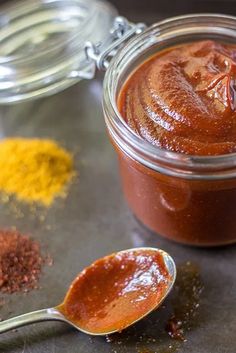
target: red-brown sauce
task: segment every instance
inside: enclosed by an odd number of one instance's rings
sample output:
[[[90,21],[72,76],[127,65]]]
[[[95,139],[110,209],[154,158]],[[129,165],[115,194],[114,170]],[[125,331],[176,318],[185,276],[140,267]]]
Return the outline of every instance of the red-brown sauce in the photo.
[[[110,332],[116,330],[120,331],[156,307],[166,291],[168,284],[170,278],[162,256],[154,250],[148,249],[144,250],[135,250],[127,252],[120,252],[106,257],[95,262],[80,274],[73,283],[62,305],[58,307],[63,314],[82,329],[92,333],[97,333]]]
[[[236,152],[236,45],[226,44],[209,40],[199,42],[187,43],[160,51],[139,66],[130,76],[121,89],[117,103],[118,108],[124,119],[134,132],[143,139],[162,149],[184,154],[211,156]],[[151,169],[131,158],[117,147],[124,192],[130,206],[135,215],[147,226],[159,234],[179,242],[190,244],[211,246],[227,244],[235,242],[236,236],[235,206],[236,202],[236,183],[235,178],[218,180],[192,180],[169,176]]]
[[[236,45],[223,44],[211,40],[184,44],[159,52],[142,64],[130,77],[121,91],[118,101],[119,110],[130,127],[140,136],[154,145],[172,151],[195,155],[218,155],[236,152]]]

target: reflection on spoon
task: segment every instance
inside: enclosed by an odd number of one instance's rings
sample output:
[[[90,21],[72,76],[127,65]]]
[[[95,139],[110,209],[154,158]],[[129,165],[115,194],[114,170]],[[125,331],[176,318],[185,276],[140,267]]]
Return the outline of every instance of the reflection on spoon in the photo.
[[[79,274],[70,287],[62,304],[54,308],[41,310],[23,315],[4,321],[0,323],[0,333],[25,325],[35,322],[50,320],[58,320],[66,322],[70,324],[79,330],[92,335],[105,335],[120,331],[137,322],[159,306],[169,293],[174,283],[176,276],[176,268],[173,259],[165,252],[159,249],[151,248],[136,248],[118,252],[107,256],[96,261]]]

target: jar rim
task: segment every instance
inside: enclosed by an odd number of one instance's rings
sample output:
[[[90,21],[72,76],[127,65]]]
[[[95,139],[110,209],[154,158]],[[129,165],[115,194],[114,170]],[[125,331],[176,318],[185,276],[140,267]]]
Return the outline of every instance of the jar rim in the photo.
[[[191,155],[169,151],[153,145],[149,142],[143,139],[132,130],[125,121],[118,109],[116,100],[117,88],[117,82],[122,73],[133,60],[135,49],[139,56],[147,49],[148,45],[154,45],[153,40],[159,36],[164,28],[166,32],[181,24],[184,25],[186,33],[193,31],[192,25],[197,19],[197,24],[200,28],[201,24],[210,30],[209,21],[214,21],[214,32],[224,31],[233,36],[236,43],[236,17],[227,15],[202,13],[172,17],[158,22],[149,27],[143,32],[132,39],[123,46],[112,60],[109,66],[104,79],[103,109],[108,130],[116,145],[126,154],[133,159],[149,168],[164,174],[177,177],[194,180],[213,180],[230,179],[236,177],[236,153],[210,156],[203,156]],[[180,35],[180,31],[176,35]],[[218,27],[215,26],[218,22]]]

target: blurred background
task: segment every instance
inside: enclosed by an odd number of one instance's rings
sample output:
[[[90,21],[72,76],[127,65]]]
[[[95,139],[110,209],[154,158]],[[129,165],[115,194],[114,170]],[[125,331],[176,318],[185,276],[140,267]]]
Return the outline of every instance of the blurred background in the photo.
[[[203,12],[225,13],[226,14],[236,15],[236,0],[170,0],[108,0],[114,4],[121,14],[139,19],[142,14],[145,18],[145,14],[150,15],[151,12],[153,18],[163,18],[169,16],[182,14],[186,13]],[[19,0],[0,0],[0,4],[15,1],[21,1]]]
[[[203,12],[222,13],[227,14],[236,15],[236,0],[110,0],[118,9],[121,14],[127,16],[128,18],[140,21],[143,18],[148,18],[150,23],[152,23],[161,18],[189,13]]]
[[[231,14],[236,14],[236,0],[173,0],[110,0],[121,12],[124,9],[130,12],[134,11],[137,12],[151,12],[155,11],[156,14],[161,16],[176,15],[185,13],[202,12],[217,12]]]

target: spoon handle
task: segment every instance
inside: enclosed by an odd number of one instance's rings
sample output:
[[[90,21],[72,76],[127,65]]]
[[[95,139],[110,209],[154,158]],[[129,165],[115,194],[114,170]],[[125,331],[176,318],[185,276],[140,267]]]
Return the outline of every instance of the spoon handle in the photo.
[[[28,313],[0,322],[0,334],[8,331],[14,329],[30,324],[43,321],[54,321],[52,320],[66,321],[65,317],[57,310],[54,308],[50,308],[48,309],[44,309]]]

